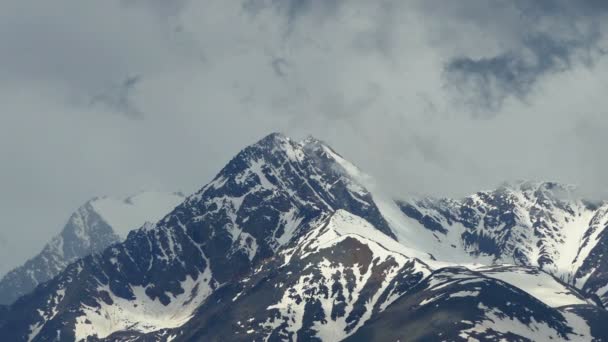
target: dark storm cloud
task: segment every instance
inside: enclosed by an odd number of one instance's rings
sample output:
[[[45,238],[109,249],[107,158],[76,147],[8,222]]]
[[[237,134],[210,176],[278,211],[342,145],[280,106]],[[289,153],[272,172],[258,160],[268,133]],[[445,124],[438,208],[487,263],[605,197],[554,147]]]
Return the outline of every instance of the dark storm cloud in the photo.
[[[551,37],[545,34],[525,38],[522,42],[522,48],[532,56],[525,57],[521,51],[510,51],[494,57],[476,59],[469,57],[457,57],[448,62],[445,68],[446,75],[450,85],[468,100],[470,105],[474,106],[479,105],[480,109],[494,112],[499,109],[506,97],[514,96],[524,100],[540,77],[548,73],[563,71],[571,67],[572,54],[581,49],[591,49],[595,41],[556,41]],[[467,97],[473,94],[473,98]]]
[[[503,51],[494,55],[478,57],[463,55],[453,57],[445,64],[445,76],[449,87],[456,91],[458,97],[466,104],[478,109],[477,113],[495,114],[507,97],[515,97],[524,101],[543,75],[568,70],[575,59],[582,63],[592,63],[597,56],[603,54],[603,48],[600,43],[604,35],[599,26],[601,20],[605,19],[608,6],[606,1],[573,1],[551,0],[533,1],[521,0],[513,2],[516,10],[510,19],[507,15],[504,27],[497,27],[498,31],[514,32],[514,42]],[[470,18],[470,22],[478,24],[480,30],[485,29],[486,16],[499,16],[501,12],[505,12],[505,3],[498,1],[494,10],[482,15],[484,19]]]

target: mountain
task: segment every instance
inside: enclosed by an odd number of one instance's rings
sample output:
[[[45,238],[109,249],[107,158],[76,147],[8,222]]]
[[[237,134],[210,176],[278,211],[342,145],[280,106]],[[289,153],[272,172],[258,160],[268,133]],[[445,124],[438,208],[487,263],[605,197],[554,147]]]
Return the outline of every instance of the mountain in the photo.
[[[550,182],[520,182],[504,185],[495,190],[480,192],[460,200],[427,198],[397,202],[404,214],[426,228],[426,232],[417,232],[419,239],[431,240],[436,246],[451,245],[453,249],[489,263],[509,263],[536,266],[591,295],[598,295],[604,304],[608,304],[608,264],[604,260],[608,239],[608,202],[595,203],[579,198],[573,187]],[[447,248],[439,248],[436,257],[442,259]]]
[[[544,183],[510,186],[460,199],[424,199],[394,200],[377,190],[371,179],[321,141],[311,138],[298,142],[279,134],[272,134],[237,153],[209,184],[187,198],[156,223],[149,223],[131,233],[121,242],[73,262],[54,278],[17,300],[0,317],[0,336],[12,341],[70,341],[77,340],[132,341],[373,340],[549,340],[592,340],[606,337],[601,286],[604,268],[602,203],[593,204],[576,198],[566,187]],[[566,265],[567,260],[580,260],[580,267]],[[589,275],[583,284],[581,274]]]
[[[0,304],[10,304],[23,295],[32,291],[38,284],[48,281],[61,272],[69,264],[87,255],[101,251],[111,245],[122,241],[129,230],[140,227],[147,221],[156,221],[183,200],[183,196],[179,194],[154,192],[142,192],[121,200],[107,197],[93,199],[85,203],[72,214],[61,232],[45,245],[42,251],[23,265],[16,268],[7,273],[0,281]]]
[[[175,336],[182,340],[220,341],[229,336],[232,341],[273,340],[313,340],[317,337],[329,341],[339,340],[358,329],[376,312],[381,310],[430,273],[428,266],[418,260],[399,254],[399,244],[364,220],[340,209],[284,248],[281,252],[266,261],[250,275],[213,293],[188,323],[179,328],[155,333],[154,339],[164,336]]]
[[[580,329],[578,324],[581,319],[576,315],[572,317],[556,308],[550,307],[525,292],[506,283],[465,268],[443,268],[438,270],[411,289],[407,296],[403,296],[345,341],[462,341],[529,341],[590,340],[594,337],[585,329]]]

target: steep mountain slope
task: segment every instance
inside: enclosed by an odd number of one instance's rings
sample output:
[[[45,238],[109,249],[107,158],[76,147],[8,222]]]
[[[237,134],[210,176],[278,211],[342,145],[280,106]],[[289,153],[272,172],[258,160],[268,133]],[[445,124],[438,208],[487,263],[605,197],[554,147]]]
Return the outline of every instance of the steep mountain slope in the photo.
[[[602,205],[597,211],[590,223],[590,225],[584,236],[575,261],[577,268],[573,282],[577,287],[582,288],[585,292],[594,294],[598,296],[605,306],[608,306],[608,205]]]
[[[70,264],[62,273],[11,305],[0,319],[0,336],[16,341],[127,340],[131,341],[318,340],[435,340],[498,340],[591,340],[605,335],[601,319],[605,312],[592,293],[576,282],[580,270],[588,270],[587,283],[601,280],[603,225],[600,212],[603,205],[594,206],[578,199],[563,199],[563,191],[550,185],[523,190],[524,186],[477,194],[463,200],[416,200],[396,202],[376,191],[368,177],[322,142],[311,138],[297,142],[278,134],[272,134],[239,152],[209,184],[190,196],[160,220],[129,233],[126,240]],[[580,258],[583,268],[570,267]],[[598,265],[587,262],[592,255]]]
[[[598,341],[608,341],[608,325],[605,323],[608,322],[608,311],[601,309],[596,306],[582,305],[573,305],[560,308],[560,310],[565,316],[569,317],[572,322],[580,327],[579,329],[584,330],[585,325],[589,326],[588,334],[593,337],[589,340]]]
[[[603,258],[608,236],[605,232],[608,225],[608,203],[593,203],[577,197],[574,188],[553,183],[523,182],[505,185],[493,191],[480,192],[461,200],[445,199],[429,199],[399,201],[398,205],[404,215],[425,229],[417,229],[418,239],[425,239],[436,246],[445,246],[437,248],[436,259],[449,260],[445,253],[453,252],[475,257],[471,262],[496,263],[510,263],[521,265],[536,266],[577,287],[592,295],[598,295],[607,303],[606,293],[608,289],[607,271]]]
[[[156,221],[183,200],[183,195],[153,192],[143,192],[136,195],[120,200],[107,197],[103,198],[96,198],[87,202],[71,215],[63,230],[48,243],[39,254],[29,260],[23,265],[7,273],[0,281],[0,304],[10,304],[21,296],[32,291],[38,284],[48,281],[63,270],[69,264],[87,255],[101,251],[112,244],[120,242],[129,230],[137,228],[147,221]]]

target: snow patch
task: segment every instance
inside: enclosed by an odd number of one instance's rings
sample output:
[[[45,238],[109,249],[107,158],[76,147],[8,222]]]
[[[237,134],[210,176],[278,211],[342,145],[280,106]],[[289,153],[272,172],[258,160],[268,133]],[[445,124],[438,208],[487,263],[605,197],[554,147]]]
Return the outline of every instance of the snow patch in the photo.
[[[212,278],[209,266],[205,271],[199,274],[196,280],[189,276],[179,284],[184,292],[171,298],[171,302],[166,306],[157,299],[152,300],[145,292],[147,287],[137,286],[130,287],[136,299],[128,300],[114,295],[107,285],[98,288],[98,292],[106,291],[114,304],[107,304],[102,301],[98,302],[99,307],[83,306],[84,314],[76,318],[75,336],[77,340],[85,339],[89,336],[96,336],[103,339],[115,332],[128,329],[146,333],[164,329],[179,327],[188,321],[196,310],[213,291]]]

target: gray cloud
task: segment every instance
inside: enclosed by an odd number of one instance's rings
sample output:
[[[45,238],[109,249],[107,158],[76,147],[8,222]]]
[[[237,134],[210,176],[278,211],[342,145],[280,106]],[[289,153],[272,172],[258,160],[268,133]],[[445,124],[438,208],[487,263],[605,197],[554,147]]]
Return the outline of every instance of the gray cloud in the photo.
[[[123,81],[116,85],[112,85],[101,93],[92,97],[90,104],[93,106],[100,106],[105,107],[108,111],[122,114],[130,118],[137,119],[143,118],[143,114],[132,102],[132,93],[134,92],[137,85],[141,80],[140,76],[134,76],[132,77],[128,77]]]
[[[340,6],[345,2],[342,0],[245,0],[243,3],[243,8],[255,15],[264,9],[273,8],[277,10],[280,14],[285,16],[289,24],[293,24],[299,17],[309,14],[313,11],[315,15],[325,18],[335,15]]]
[[[582,1],[578,2],[551,0],[534,2],[521,0],[513,2],[511,10],[505,10],[506,3],[496,1],[492,16],[498,11],[511,14],[502,16],[502,24],[497,27],[499,33],[508,33],[492,37],[499,39],[509,39],[509,43],[488,56],[474,57],[463,54],[452,58],[446,63],[445,70],[446,81],[464,103],[477,107],[479,112],[495,114],[509,96],[525,101],[543,75],[568,70],[574,62],[590,64],[599,56],[603,55],[603,49],[599,42],[605,37],[600,27],[600,21],[605,19],[608,6],[596,1]],[[483,30],[488,24],[484,18],[480,21],[475,17],[469,20]]]
[[[86,3],[73,0],[61,0],[46,4],[31,0],[0,1],[0,102],[3,108],[0,117],[0,213],[4,220],[0,233],[14,249],[0,248],[0,273],[30,256],[61,228],[72,210],[94,195],[125,195],[143,189],[192,192],[210,180],[221,167],[244,146],[275,130],[297,138],[311,134],[330,143],[337,151],[379,179],[382,184],[399,195],[417,193],[460,195],[516,178],[548,179],[582,184],[589,193],[601,195],[607,191],[603,173],[608,164],[603,157],[607,126],[608,62],[601,52],[607,44],[603,1],[442,1],[430,0],[332,1],[220,0],[188,1],[114,0]]]
[[[589,50],[595,41],[568,41],[558,42],[548,35],[540,35],[524,39],[522,43],[525,51],[521,52],[510,51],[493,57],[475,59],[468,57],[457,57],[448,62],[445,68],[446,76],[450,86],[468,101],[471,106],[479,105],[481,110],[494,112],[501,107],[505,99],[509,96],[514,96],[524,101],[541,77],[548,73],[564,71],[572,66],[572,55],[584,48],[584,62],[591,63]]]
[[[288,65],[285,59],[278,57],[280,58],[277,58],[273,59],[271,63],[276,75],[281,77],[285,76],[286,71],[285,70],[288,66]]]

